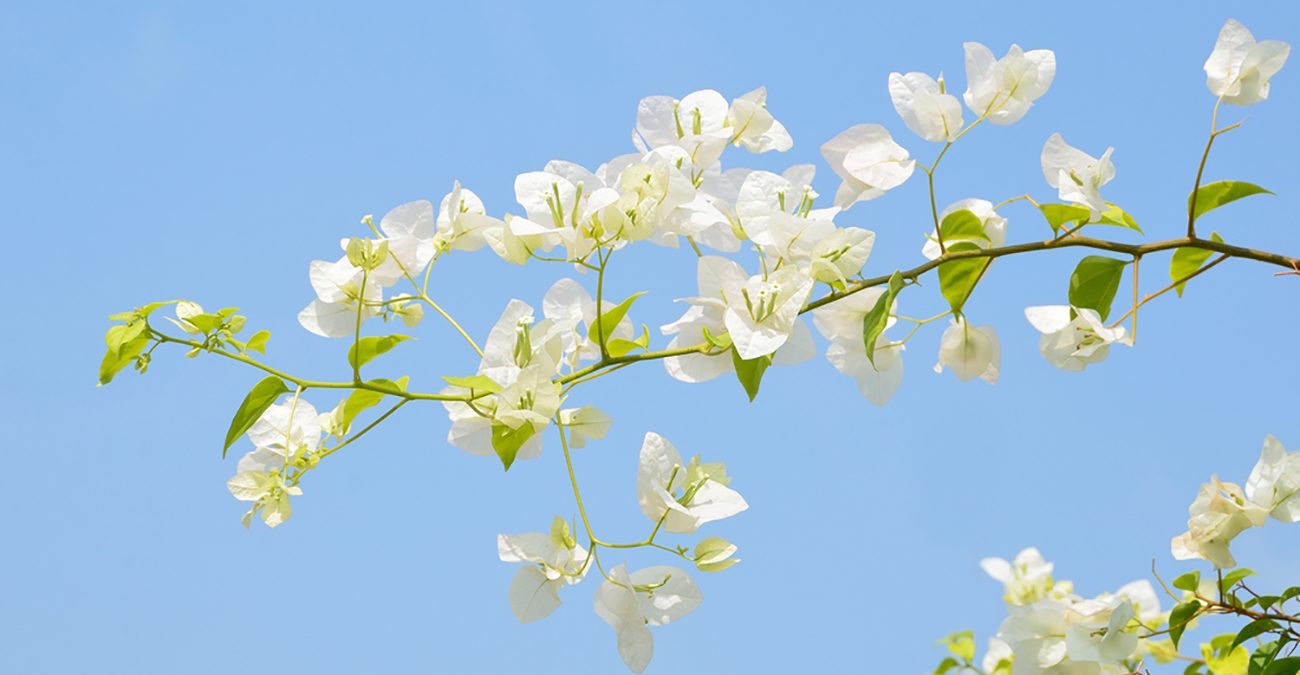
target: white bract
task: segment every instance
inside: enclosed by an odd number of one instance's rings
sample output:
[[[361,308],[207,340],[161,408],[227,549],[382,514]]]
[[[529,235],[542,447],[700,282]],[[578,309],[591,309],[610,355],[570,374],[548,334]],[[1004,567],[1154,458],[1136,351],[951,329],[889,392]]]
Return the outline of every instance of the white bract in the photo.
[[[1068,306],[1036,306],[1025,309],[1026,317],[1033,326],[1043,334],[1040,339],[1040,352],[1055,366],[1066,371],[1083,371],[1088,364],[1100,362],[1105,359],[1112,344],[1132,344],[1123,326],[1107,327],[1095,310],[1087,308],[1075,308]],[[1073,311],[1075,318],[1069,317]]]
[[[581,408],[560,410],[560,421],[569,432],[569,443],[572,448],[583,448],[589,439],[598,440],[603,439],[611,428],[612,420],[608,415],[593,406],[586,406]]]
[[[1012,673],[1018,675],[1118,675],[1130,672],[1122,663],[1136,651],[1138,636],[1128,628],[1134,614],[1132,603],[1117,600],[1103,601],[1067,598],[1041,600],[1028,605],[1010,607],[1008,617],[999,628],[997,636],[1007,643],[1014,654]]]
[[[662,528],[667,532],[690,533],[706,523],[730,517],[748,509],[748,504],[740,494],[728,487],[730,480],[726,475],[724,464],[702,463],[697,454],[687,465],[673,444],[658,434],[651,432],[646,434],[639,456],[637,480],[637,499],[643,513],[654,523],[662,522]]]
[[[954,236],[945,236],[944,246],[949,247],[958,242],[969,242],[981,248],[999,247],[1005,245],[1007,220],[996,212],[992,203],[986,200],[971,198],[957,201],[945,208],[939,215],[940,223],[951,214],[961,210],[969,211],[980,220],[985,238],[974,237],[959,233]],[[942,252],[939,245],[936,232],[932,230],[923,246],[922,253],[926,258],[932,260],[938,258]]]
[[[1045,560],[1038,549],[1031,547],[1023,550],[1011,561],[994,557],[982,559],[979,564],[990,577],[1004,585],[1004,599],[1008,604],[1019,605],[1030,604],[1048,596],[1054,585],[1052,577],[1053,564]]]
[[[905,75],[896,72],[889,75],[888,88],[895,109],[909,129],[926,141],[952,141],[963,125],[963,115],[960,101],[955,96],[948,94],[942,76],[937,81],[926,73],[910,72]]]
[[[701,297],[693,300],[692,304],[709,305],[722,310],[722,320],[740,358],[748,360],[772,354],[785,345],[798,325],[797,317],[813,286],[813,280],[795,267],[784,267],[771,274],[749,276],[739,264],[728,259],[714,256],[703,256],[699,262],[698,272]]]
[[[1204,559],[1221,569],[1227,569],[1237,566],[1229,550],[1231,540],[1247,529],[1264,525],[1268,516],[1268,510],[1249,500],[1237,484],[1221,482],[1216,475],[1210,482],[1202,485],[1197,497],[1189,508],[1188,532],[1174,537],[1171,543],[1171,553],[1178,560]]]
[[[1254,503],[1260,506],[1281,522],[1292,523],[1300,521],[1300,451],[1288,453],[1280,441],[1270,435],[1265,440],[1260,459],[1252,471],[1245,487],[1245,495]]]
[[[995,330],[987,325],[976,327],[971,326],[964,318],[953,320],[941,337],[938,361],[934,368],[936,373],[941,373],[946,365],[962,381],[967,381],[978,377],[991,384],[997,381],[1000,368],[1000,344]]]
[[[726,259],[714,256],[703,256],[697,262],[697,282],[700,296],[678,300],[691,305],[684,314],[674,322],[661,326],[661,333],[673,336],[666,348],[672,350],[705,343],[708,337],[720,338],[728,332],[726,317],[730,310],[722,297],[723,279],[736,276],[735,263]],[[686,382],[703,382],[734,371],[735,363],[726,352],[715,355],[692,353],[664,358],[664,365],[669,374],[676,379]],[[811,334],[804,322],[794,319],[789,337],[773,354],[772,365],[793,365],[808,360],[816,353]]]
[[[289,464],[299,461],[304,461],[319,449],[322,434],[321,417],[310,403],[298,397],[292,397],[287,401],[268,407],[250,428],[246,435],[256,448],[244,456],[238,463],[235,476],[227,481],[228,490],[237,500],[254,502],[242,520],[246,528],[255,514],[259,513],[268,526],[275,527],[287,520],[292,512],[288,497],[302,495],[301,488],[286,482],[284,473]]]
[[[1041,154],[1041,165],[1046,181],[1051,187],[1058,188],[1059,197],[1063,200],[1088,207],[1094,220],[1109,207],[1100,194],[1100,188],[1115,177],[1115,168],[1110,158],[1114,148],[1107,148],[1099,160],[1067,144],[1059,133],[1055,133],[1046,141]]]
[[[1290,47],[1287,43],[1275,40],[1257,41],[1247,28],[1235,20],[1229,19],[1221,29],[1213,51],[1204,65],[1209,90],[1225,102],[1236,105],[1251,105],[1267,99],[1270,91],[1270,78],[1281,70],[1289,55]]]
[[[873,356],[874,362],[867,356],[863,333],[864,318],[883,294],[883,289],[876,287],[854,293],[814,310],[814,324],[818,330],[830,343],[826,352],[827,360],[841,373],[854,378],[861,394],[875,405],[885,405],[901,385],[903,374],[902,352],[906,349],[902,343],[892,342],[882,333],[876,342]],[[895,323],[892,307],[886,330]]]
[[[1054,52],[1047,50],[1032,50],[1026,53],[1014,43],[1003,58],[997,60],[987,47],[979,43],[969,42],[964,45],[968,87],[963,97],[967,105],[978,117],[987,117],[993,124],[1011,124],[1023,117],[1035,101],[1046,93],[1054,78],[1056,67]]]
[[[860,124],[849,128],[821,146],[821,153],[832,169],[842,180],[834,199],[834,206],[845,210],[855,203],[877,198],[906,181],[915,169],[915,161],[911,159],[907,150],[895,143],[887,130],[878,124]]]
[[[536,532],[512,535],[500,534],[497,539],[498,555],[502,562],[529,563],[517,572],[509,587],[508,598],[515,617],[522,623],[529,623],[546,617],[560,605],[558,592],[562,587],[580,582],[588,569],[588,552],[574,540],[566,521],[556,516],[548,533]]]
[[[595,612],[616,632],[619,656],[632,672],[641,673],[648,665],[653,655],[653,637],[648,627],[664,625],[681,618],[698,607],[702,600],[702,594],[685,571],[675,567],[659,566],[642,569],[629,575],[625,564],[610,569],[610,579],[603,582],[596,591],[594,604]]]

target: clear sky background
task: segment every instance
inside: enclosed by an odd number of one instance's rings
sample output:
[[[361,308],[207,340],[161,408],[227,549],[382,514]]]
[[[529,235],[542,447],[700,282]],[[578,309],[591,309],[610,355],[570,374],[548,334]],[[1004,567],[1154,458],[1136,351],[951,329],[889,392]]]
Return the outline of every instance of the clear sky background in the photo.
[[[237,364],[160,350],[150,374],[93,387],[108,315],[150,301],[185,296],[213,308],[235,304],[272,337],[269,362],[319,379],[343,376],[346,344],[306,334],[294,316],[311,299],[307,262],[338,255],[337,239],[359,233],[357,219],[415,198],[439,199],[458,178],[499,214],[513,209],[513,176],[560,157],[592,166],[625,151],[639,97],[715,88],[732,98],[762,84],[797,145],[783,157],[729,154],[730,164],[767,168],[817,161],[824,196],[838,185],[816,147],[853,123],[881,122],[923,162],[938,150],[909,133],[893,111],[884,85],[889,71],[945,71],[952,89],[965,89],[962,41],[1056,50],[1057,82],[1020,124],[978,129],[952,150],[937,178],[941,204],[976,195],[995,201],[1027,192],[1048,200],[1038,153],[1052,131],[1095,155],[1113,144],[1118,176],[1105,193],[1135,216],[1152,239],[1178,236],[1213,102],[1200,67],[1229,15],[1264,37],[1300,43],[1300,10],[1292,3],[978,3],[942,7],[921,3],[570,3],[340,6],[323,3],[5,3],[0,10],[0,199],[9,271],[0,396],[7,424],[0,531],[0,671],[13,673],[424,672],[529,673],[620,672],[613,633],[590,609],[594,580],[564,592],[564,607],[541,624],[517,625],[505,599],[513,568],[496,560],[495,533],[536,530],[575,510],[553,436],[542,458],[511,470],[448,447],[442,407],[415,405],[311,476],[286,527],[245,531],[225,486],[237,456],[219,458],[231,412],[258,374]],[[1080,375],[1056,371],[1039,354],[1023,306],[1062,303],[1077,251],[999,261],[967,310],[1001,332],[1003,379],[995,386],[932,374],[939,330],[923,332],[907,348],[905,386],[888,407],[874,408],[821,358],[797,368],[773,369],[752,406],[733,380],[690,386],[671,380],[657,363],[631,368],[579,391],[617,419],[609,439],[578,452],[577,467],[602,536],[630,540],[646,530],[634,498],[635,455],[645,431],[659,431],[686,452],[726,461],[751,510],[703,530],[738,542],[744,563],[720,575],[695,574],[706,602],[682,622],[657,630],[652,673],[925,672],[941,657],[932,640],[967,626],[986,638],[1004,615],[999,590],[976,561],[1036,544],[1087,595],[1145,576],[1153,559],[1170,577],[1193,567],[1170,559],[1167,540],[1185,528],[1186,507],[1210,474],[1244,482],[1267,432],[1300,447],[1297,401],[1300,280],[1236,260],[1142,312],[1137,345]],[[1224,112],[1225,123],[1250,118],[1216,147],[1206,178],[1251,180],[1279,193],[1234,204],[1203,219],[1230,242],[1300,254],[1300,64],[1276,76],[1268,103]],[[512,296],[539,306],[541,292],[571,267],[510,267],[487,253],[453,256],[433,272],[432,293],[481,337]],[[929,212],[922,175],[837,219],[879,233],[869,274],[916,264]],[[646,290],[634,317],[655,327],[681,313],[669,300],[694,293],[693,255],[649,246],[615,259],[610,295]],[[439,374],[470,372],[475,361],[434,317],[376,370],[432,390]],[[1238,558],[1279,586],[1300,569],[1300,528],[1271,523],[1234,543]],[[1028,205],[1006,207],[1011,241],[1044,239],[1047,226]],[[924,317],[943,307],[935,284],[903,297],[905,313]],[[1143,267],[1147,291],[1164,285],[1168,258],[1152,256]]]

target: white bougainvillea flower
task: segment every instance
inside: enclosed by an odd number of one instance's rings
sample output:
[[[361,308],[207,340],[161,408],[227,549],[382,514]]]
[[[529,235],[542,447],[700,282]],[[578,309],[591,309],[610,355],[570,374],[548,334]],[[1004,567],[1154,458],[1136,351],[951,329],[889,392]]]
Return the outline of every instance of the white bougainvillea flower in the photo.
[[[301,487],[286,484],[283,475],[285,461],[284,457],[268,448],[260,447],[246,454],[237,465],[236,474],[227,481],[228,490],[238,500],[254,503],[242,518],[243,525],[248,528],[253,517],[259,513],[267,526],[273,528],[289,519],[292,513],[289,497],[302,495]]]
[[[1032,547],[1021,550],[1012,561],[994,557],[985,558],[980,561],[980,566],[990,577],[1004,585],[1004,600],[1010,605],[1028,605],[1046,597],[1053,587],[1054,583],[1052,578],[1053,564],[1045,560],[1038,549]]]
[[[1188,532],[1174,537],[1170,544],[1173,557],[1180,560],[1195,559],[1207,560],[1220,569],[1234,568],[1236,563],[1229,549],[1231,540],[1247,529],[1264,525],[1268,516],[1268,510],[1249,500],[1238,485],[1231,483],[1223,483],[1215,476],[1210,482],[1202,485],[1195,500],[1189,508]]]
[[[577,409],[566,409],[560,411],[560,421],[570,432],[569,443],[572,448],[583,448],[589,439],[597,440],[604,439],[612,425],[612,418],[594,406],[585,406]]]
[[[616,632],[619,656],[633,673],[643,673],[653,655],[653,637],[648,627],[664,625],[681,618],[698,607],[702,600],[702,594],[685,571],[675,567],[657,566],[643,569],[629,575],[625,563],[610,570],[610,579],[603,582],[596,592],[594,603],[595,612]]]
[[[826,283],[838,290],[842,290],[847,286],[849,278],[858,274],[866,263],[874,246],[875,233],[860,227],[837,228],[814,243],[809,252],[808,274],[816,281]]]
[[[1114,597],[1127,601],[1132,604],[1137,616],[1146,626],[1154,628],[1167,620],[1166,614],[1161,611],[1160,599],[1150,581],[1142,579],[1124,585],[1115,592]],[[1100,599],[1110,599],[1110,595],[1103,595]]]
[[[1006,642],[996,637],[991,637],[988,642],[988,647],[981,663],[984,675],[1004,675],[1011,672],[1011,666],[1014,656],[1012,649]]]
[[[1249,30],[1234,19],[1228,19],[1221,29],[1213,51],[1204,65],[1209,90],[1228,104],[1249,105],[1268,99],[1271,77],[1280,71],[1289,56],[1290,47],[1287,43],[1275,40],[1257,42]]]
[[[1107,148],[1100,158],[1095,158],[1067,144],[1059,133],[1055,133],[1046,141],[1041,154],[1041,167],[1047,183],[1058,190],[1059,196],[1062,200],[1089,207],[1092,219],[1096,219],[1108,206],[1100,193],[1100,188],[1115,177],[1115,168],[1110,158],[1114,148]]]
[[[969,210],[981,221],[987,241],[979,238],[972,238],[960,235],[945,239],[945,247],[960,241],[967,241],[982,248],[999,247],[1005,244],[1007,220],[996,212],[992,203],[986,200],[971,198],[957,201],[945,208],[939,215],[940,223],[951,213],[961,210]],[[932,260],[942,255],[936,233],[933,229],[926,239],[922,252],[926,258]]]
[[[512,611],[520,623],[529,623],[547,617],[561,604],[558,594],[560,588],[580,582],[587,572],[588,553],[573,537],[566,521],[556,516],[548,533],[536,532],[512,535],[499,534],[497,540],[499,559],[504,562],[529,564],[519,570],[510,585],[508,596]]]
[[[319,447],[322,433],[321,416],[312,404],[300,398],[295,401],[292,396],[283,402],[269,406],[247,432],[247,436],[256,448],[266,450],[290,461],[304,453],[315,452]]]
[[[705,343],[708,335],[718,338],[729,331],[724,320],[728,311],[727,304],[721,299],[722,291],[721,280],[730,274],[729,267],[735,264],[719,257],[705,256],[699,259],[697,266],[698,297],[678,299],[691,305],[678,320],[660,327],[663,334],[672,336],[667,348],[672,350]],[[703,382],[734,371],[734,361],[726,352],[716,355],[694,353],[664,358],[665,369],[675,379],[692,383]],[[795,319],[789,338],[773,354],[772,366],[794,365],[811,359],[815,354],[815,348],[810,331],[804,323]]]
[[[1282,522],[1291,523],[1300,521],[1300,452],[1287,453],[1281,442],[1269,434],[1265,440],[1259,461],[1253,469],[1245,487],[1245,493],[1248,499],[1265,509],[1276,519]]]
[[[559,335],[563,346],[563,362],[571,367],[584,360],[594,360],[600,357],[599,345],[588,337],[590,327],[597,321],[596,302],[583,286],[574,280],[566,278],[559,280],[548,289],[543,299],[543,315],[553,324],[549,336]],[[606,338],[633,339],[633,323],[625,315]],[[615,303],[605,299],[602,313],[614,308]]]
[[[1049,673],[1072,673],[1066,660],[1068,649],[1066,644],[1067,614],[1072,603],[1068,600],[1045,599],[1026,605],[1013,605],[1008,608],[1009,614],[997,630],[997,637],[1007,643],[1014,655],[1013,672],[1017,675],[1043,675]],[[1095,669],[1081,672],[1097,673]]]
[[[976,327],[970,326],[965,319],[954,319],[942,335],[940,345],[938,361],[934,367],[935,373],[942,373],[945,366],[950,368],[960,381],[968,381],[978,377],[991,384],[996,383],[1000,368],[1000,342],[994,329],[987,325]]]
[[[516,459],[532,459],[540,454],[542,433],[559,407],[559,384],[554,381],[562,349],[562,339],[550,320],[535,322],[533,308],[519,300],[512,300],[494,325],[483,345],[483,355],[477,374],[486,376],[501,388],[501,392],[478,398],[471,404],[461,401],[443,401],[452,423],[448,433],[448,443],[476,456],[494,456],[492,437],[494,428],[520,429],[524,424],[532,424],[532,433],[518,450]],[[443,389],[444,394],[465,395],[471,391],[459,385]]]
[[[915,170],[915,163],[904,148],[895,143],[887,130],[878,124],[860,124],[849,128],[821,146],[821,153],[833,170],[842,180],[834,198],[834,206],[846,209],[855,203],[876,198],[907,180]]]
[[[963,124],[963,115],[960,100],[947,93],[942,77],[937,81],[926,73],[910,72],[905,75],[895,72],[889,75],[888,87],[894,107],[908,128],[926,141],[952,141]]]
[[[299,323],[309,331],[323,337],[334,338],[352,337],[355,332],[359,310],[362,322],[378,314],[378,308],[382,301],[382,288],[379,282],[362,269],[353,265],[345,257],[333,263],[321,260],[312,261],[309,270],[309,278],[318,297],[298,314]]]
[[[1100,362],[1106,358],[1111,344],[1132,345],[1125,328],[1121,326],[1110,328],[1105,325],[1096,311],[1088,308],[1073,308],[1069,306],[1037,306],[1026,308],[1025,314],[1031,324],[1043,334],[1040,340],[1040,352],[1056,367],[1069,371],[1082,371],[1089,364]],[[1072,310],[1076,315],[1074,319],[1069,318]]]
[[[875,405],[883,405],[889,401],[901,385],[903,374],[902,352],[906,349],[903,344],[891,341],[882,334],[877,340],[874,351],[874,362],[867,357],[863,334],[863,320],[881,296],[883,289],[876,287],[854,293],[814,310],[814,324],[818,330],[830,343],[826,352],[826,358],[839,372],[854,378],[861,394]],[[887,329],[895,324],[891,307],[891,316],[887,322]]]
[[[691,93],[679,100],[668,96],[653,96],[642,99],[638,105],[636,128],[632,137],[641,153],[667,146],[675,146],[685,150],[692,164],[697,167],[708,167],[715,163],[732,137],[728,124],[729,107],[725,98],[715,90],[702,90]]]
[[[773,150],[784,152],[793,146],[793,141],[785,127],[768,112],[766,105],[767,92],[765,87],[760,87],[732,101],[726,122],[731,132],[731,142],[752,152],[761,153]]]
[[[426,200],[418,200],[399,205],[384,215],[379,226],[389,245],[389,256],[371,273],[382,286],[389,286],[408,275],[413,278],[420,274],[433,258],[436,251],[435,238],[436,233],[433,204]]]
[[[1066,645],[1069,661],[1076,663],[1092,663],[1104,666],[1119,666],[1137,651],[1138,635],[1126,628],[1136,616],[1132,603],[1127,600],[1113,598],[1107,601],[1087,600],[1075,603],[1067,615]]]
[[[487,215],[483,202],[476,194],[456,181],[451,192],[444,196],[440,203],[436,221],[435,248],[444,248],[452,250],[475,251],[480,249],[488,243],[483,234],[486,230],[503,228],[504,222]]]
[[[644,514],[655,523],[663,522],[663,529],[669,532],[693,533],[700,525],[732,516],[747,509],[748,504],[739,493],[729,488],[724,466],[720,464],[702,464],[697,456],[687,465],[673,444],[656,433],[651,432],[646,434],[640,453],[637,483],[638,502]]]
[[[701,296],[704,301],[721,301],[723,322],[740,357],[747,360],[774,353],[788,341],[798,326],[797,315],[812,289],[813,281],[795,267],[785,267],[769,275],[748,276],[738,263],[722,257],[705,256],[700,258],[697,271]]]
[[[997,60],[987,47],[979,43],[969,42],[964,44],[968,87],[964,95],[965,104],[978,116],[987,118],[993,124],[1011,124],[1022,118],[1036,100],[1046,93],[1054,78],[1056,67],[1054,52],[1047,50],[1032,50],[1026,53],[1014,43],[1003,58]]]

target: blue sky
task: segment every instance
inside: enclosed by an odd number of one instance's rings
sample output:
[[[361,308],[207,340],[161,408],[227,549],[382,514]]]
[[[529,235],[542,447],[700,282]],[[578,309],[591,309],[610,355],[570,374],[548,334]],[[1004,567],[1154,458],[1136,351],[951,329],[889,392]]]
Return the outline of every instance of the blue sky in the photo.
[[[575,510],[555,447],[510,471],[447,446],[442,408],[414,406],[311,476],[289,525],[244,531],[224,483],[235,465],[219,449],[231,412],[257,375],[235,364],[160,352],[149,375],[93,387],[107,315],[149,301],[184,296],[213,307],[235,305],[272,335],[269,361],[287,370],[324,378],[343,375],[345,346],[301,331],[294,316],[310,298],[307,261],[332,256],[360,217],[417,198],[439,199],[457,178],[480,194],[494,213],[513,210],[512,178],[557,157],[593,166],[625,151],[639,97],[715,88],[732,98],[762,84],[797,145],[783,157],[729,156],[762,169],[818,161],[823,195],[836,185],[816,146],[853,123],[880,122],[925,163],[937,149],[910,135],[892,109],[884,84],[889,71],[945,71],[953,88],[964,88],[962,41],[1055,49],[1059,69],[1052,89],[1018,125],[978,129],[954,148],[938,177],[941,203],[968,197],[1052,196],[1038,169],[1039,148],[1053,131],[1094,155],[1113,145],[1118,176],[1106,194],[1134,215],[1152,239],[1176,236],[1213,103],[1200,68],[1226,15],[1221,3],[1094,3],[1065,15],[1060,4],[854,4],[656,3],[579,4],[324,4],[7,3],[0,11],[0,187],[11,295],[0,398],[10,424],[4,487],[0,671],[20,673],[393,672],[620,672],[612,631],[591,612],[592,582],[567,591],[563,608],[543,623],[518,626],[504,597],[513,569],[495,560],[494,534],[533,530]],[[822,359],[770,373],[753,405],[730,380],[688,387],[649,363],[589,385],[585,393],[618,421],[608,440],[578,452],[578,468],[599,532],[629,540],[645,528],[634,499],[635,453],[646,430],[662,433],[686,452],[726,461],[751,510],[705,531],[739,543],[744,563],[720,575],[696,575],[706,601],[691,617],[659,630],[653,672],[923,672],[941,657],[932,640],[967,626],[987,637],[1003,616],[999,590],[976,562],[1035,544],[1088,595],[1145,575],[1153,560],[1170,576],[1190,568],[1167,554],[1198,485],[1212,474],[1244,482],[1267,432],[1297,447],[1297,282],[1254,264],[1230,261],[1178,298],[1161,299],[1143,310],[1137,346],[1080,375],[1057,371],[1040,357],[1023,306],[1062,303],[1076,252],[1000,261],[967,310],[1001,332],[1003,375],[996,387],[932,374],[939,331],[925,332],[908,346],[904,389],[886,408],[872,407]],[[1233,243],[1300,254],[1299,80],[1294,62],[1274,80],[1273,95],[1215,149],[1206,178],[1251,180],[1279,193],[1234,204],[1204,219]],[[511,296],[533,302],[567,267],[513,268],[484,253],[440,261],[430,292],[481,336]],[[634,317],[653,326],[675,318],[695,283],[690,252],[647,247],[619,258],[609,282],[613,297],[646,290]],[[837,220],[879,233],[869,272],[915,265],[929,213],[918,177]],[[451,333],[431,319],[389,367],[426,389],[475,365]],[[1239,539],[1238,557],[1275,585],[1300,562],[1300,532],[1275,523]],[[1300,10],[1286,2],[1232,8],[1257,37],[1300,42]],[[1044,223],[1027,205],[1006,207],[1011,241],[1044,238]],[[943,304],[933,284],[904,298],[908,315],[932,315]],[[1161,286],[1165,259],[1149,259],[1145,286]]]

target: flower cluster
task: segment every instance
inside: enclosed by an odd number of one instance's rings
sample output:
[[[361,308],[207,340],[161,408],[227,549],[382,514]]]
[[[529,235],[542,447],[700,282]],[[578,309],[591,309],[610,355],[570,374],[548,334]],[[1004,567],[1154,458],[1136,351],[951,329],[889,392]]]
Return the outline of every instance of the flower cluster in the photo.
[[[1173,556],[1178,560],[1203,559],[1222,569],[1234,568],[1237,564],[1228,548],[1232,540],[1247,529],[1263,526],[1270,516],[1283,523],[1300,522],[1300,451],[1288,453],[1280,442],[1271,435],[1265,439],[1260,459],[1252,471],[1244,489],[1235,483],[1226,483],[1213,476],[1210,482],[1203,484],[1189,509],[1188,531],[1173,538],[1171,548]]]

